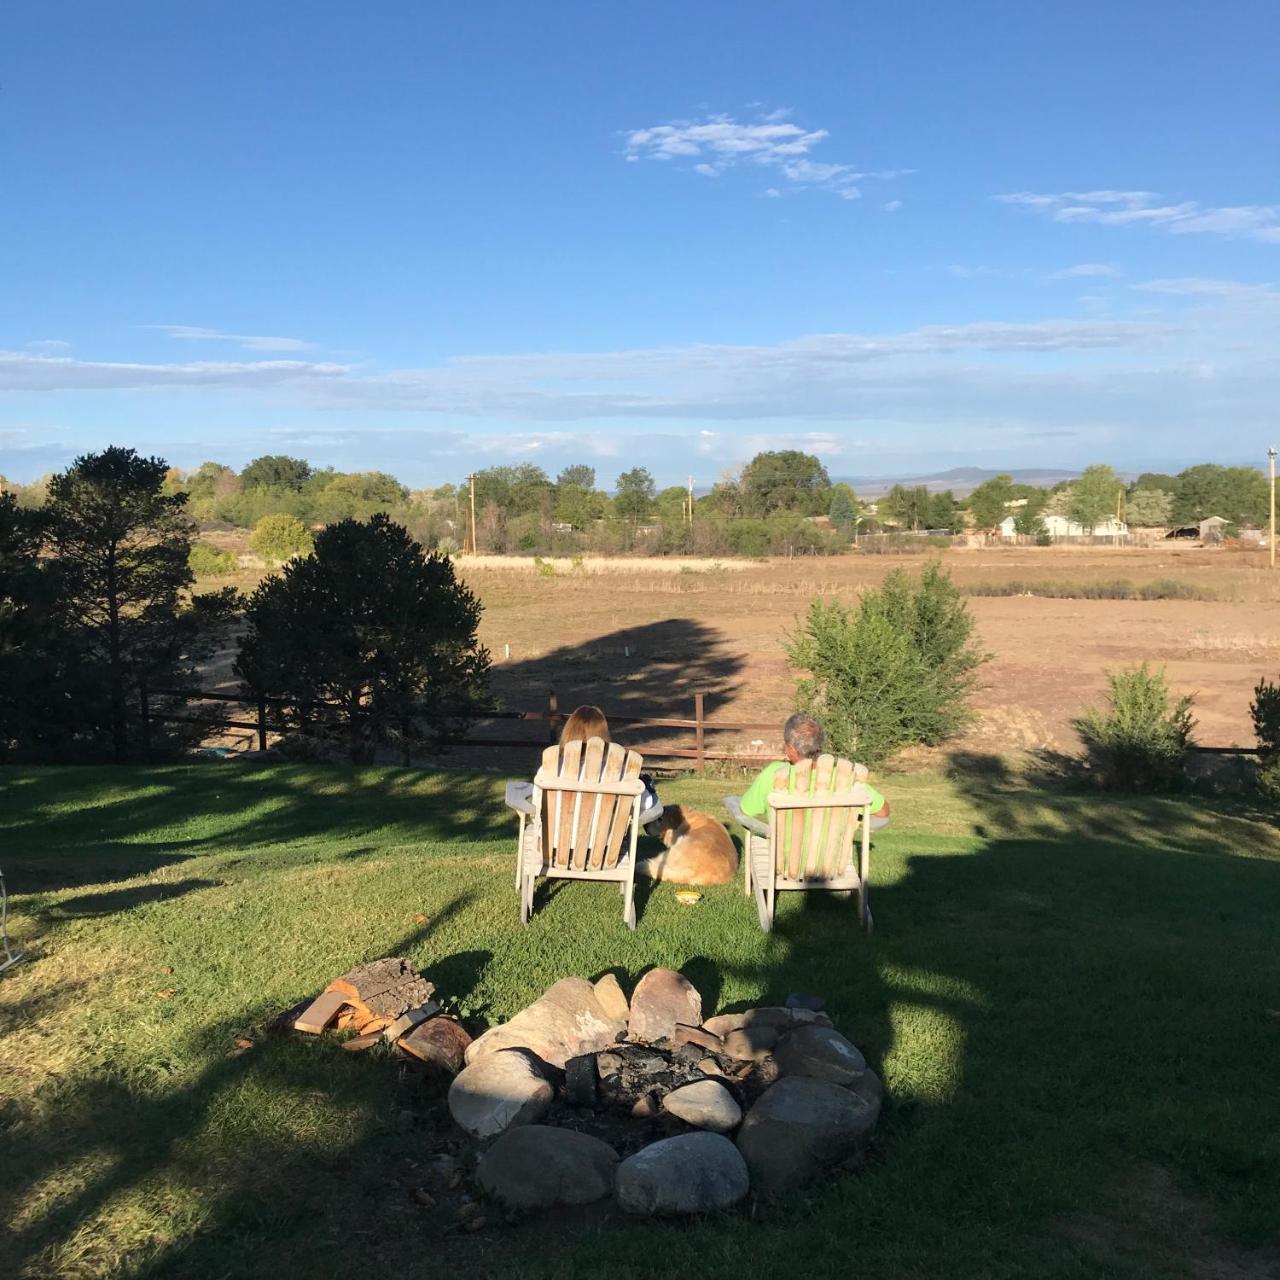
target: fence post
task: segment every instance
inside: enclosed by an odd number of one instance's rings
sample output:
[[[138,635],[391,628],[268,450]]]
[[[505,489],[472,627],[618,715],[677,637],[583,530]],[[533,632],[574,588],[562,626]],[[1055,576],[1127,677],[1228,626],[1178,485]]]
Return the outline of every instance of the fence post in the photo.
[[[558,714],[558,705],[557,696],[555,690],[548,690],[548,741],[552,744],[556,743],[558,736],[557,724]]]
[[[267,705],[265,695],[259,694],[257,701],[257,733],[259,750],[263,752],[267,751]]]
[[[140,731],[144,753],[149,753],[151,742],[149,706],[149,692],[146,684],[142,683],[139,687],[140,719]]]
[[[696,693],[695,698],[695,740],[697,769],[700,775],[705,773],[704,738],[704,697],[703,693]]]

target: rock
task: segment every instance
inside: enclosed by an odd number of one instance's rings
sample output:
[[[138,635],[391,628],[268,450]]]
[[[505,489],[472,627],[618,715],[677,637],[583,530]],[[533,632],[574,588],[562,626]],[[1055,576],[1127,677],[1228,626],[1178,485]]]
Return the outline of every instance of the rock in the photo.
[[[682,1024],[677,1024],[672,1038],[677,1045],[683,1045],[688,1044],[698,1046],[709,1052],[720,1052],[724,1046],[721,1038],[701,1028]]]
[[[682,1059],[679,1055],[641,1044],[625,1044],[596,1055],[599,1100],[608,1107],[629,1110],[636,1101],[651,1093],[661,1096],[675,1088],[702,1077],[694,1061]]]
[[[784,1007],[790,1010],[803,1009],[821,1013],[825,1008],[825,1000],[820,997],[803,993],[790,993],[784,1002]]]
[[[723,1051],[725,1055],[738,1061],[751,1062],[758,1061],[768,1056],[779,1040],[781,1034],[778,1027],[770,1025],[753,1025],[730,1032],[725,1038],[723,1044]]]
[[[483,1189],[509,1209],[526,1210],[591,1203],[611,1194],[618,1156],[605,1142],[574,1130],[531,1124],[508,1129],[479,1159],[476,1178]]]
[[[667,1094],[662,1101],[662,1108],[687,1124],[717,1133],[727,1133],[736,1127],[742,1119],[742,1110],[727,1088],[715,1080],[701,1080],[681,1087]]]
[[[417,1026],[397,1041],[397,1047],[429,1065],[456,1075],[463,1067],[467,1048],[473,1040],[459,1022],[451,1018],[437,1016]]]
[[[769,1026],[784,1029],[792,1026],[816,1022],[821,1025],[831,1025],[830,1019],[823,1013],[804,1008],[762,1007],[734,1013],[724,1014],[705,1020],[704,1029],[723,1038],[734,1031],[750,1027]]]
[[[701,1132],[664,1139],[642,1149],[618,1165],[614,1192],[622,1210],[644,1216],[706,1213],[731,1206],[747,1196],[751,1184],[746,1164],[731,1141],[717,1133]]]
[[[565,1081],[564,1092],[565,1100],[575,1107],[594,1108],[597,1102],[597,1071],[595,1055],[580,1055],[568,1060],[565,1070]]]
[[[475,1138],[493,1137],[514,1125],[534,1123],[545,1113],[553,1098],[552,1086],[541,1073],[536,1058],[524,1050],[505,1049],[484,1056],[466,1066],[452,1082],[448,1095],[449,1110],[458,1124]]]
[[[714,1057],[709,1056],[702,1059],[696,1064],[698,1069],[706,1076],[724,1077],[725,1073],[720,1064]]]
[[[865,1073],[867,1066],[862,1053],[839,1032],[829,1027],[810,1025],[796,1028],[783,1036],[773,1052],[782,1076],[804,1076],[828,1081],[838,1085],[851,1085]]]
[[[631,1109],[631,1115],[636,1118],[643,1119],[651,1118],[659,1113],[660,1107],[656,1093],[649,1092],[636,1099]]]
[[[753,1185],[760,1191],[783,1192],[808,1181],[827,1165],[838,1163],[856,1152],[879,1116],[879,1106],[857,1089],[847,1089],[823,1080],[800,1076],[787,1076],[770,1087],[750,1109],[738,1133],[736,1143],[749,1168]]]
[[[631,1000],[628,1033],[629,1040],[651,1042],[674,1038],[677,1025],[696,1026],[702,1022],[701,996],[688,980],[674,970],[659,968],[645,974],[635,988]]]
[[[594,983],[594,990],[598,1001],[608,1016],[625,1023],[629,1016],[629,1004],[616,976],[612,974],[606,974]]]
[[[465,1055],[469,1064],[490,1053],[513,1048],[527,1049],[548,1064],[563,1069],[570,1057],[599,1051],[615,1041],[626,1025],[624,1021],[607,1013],[590,982],[581,978],[565,978],[554,984],[534,1003],[518,1013],[508,1022],[487,1031],[473,1042]]]

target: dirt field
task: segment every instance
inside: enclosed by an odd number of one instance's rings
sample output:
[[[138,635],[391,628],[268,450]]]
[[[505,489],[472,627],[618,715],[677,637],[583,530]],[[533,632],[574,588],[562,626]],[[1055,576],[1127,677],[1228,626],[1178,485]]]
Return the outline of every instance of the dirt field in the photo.
[[[790,708],[793,679],[783,656],[782,638],[817,592],[849,600],[894,567],[919,568],[919,557],[850,557],[778,561],[741,568],[630,569],[625,561],[612,561],[612,572],[539,574],[532,563],[499,567],[462,563],[462,573],[486,604],[481,636],[494,654],[494,686],[511,708],[545,707],[548,688],[556,689],[562,709],[590,699],[617,713],[691,716],[695,692],[705,693],[708,717],[737,721],[780,721]],[[1105,690],[1105,670],[1147,659],[1166,666],[1174,690],[1197,693],[1198,740],[1205,745],[1252,744],[1247,705],[1259,675],[1280,673],[1280,572],[1269,574],[1264,553],[1197,549],[1026,548],[947,551],[943,561],[959,585],[1019,581],[1179,580],[1215,594],[1214,601],[1146,601],[976,597],[970,600],[983,645],[991,654],[975,704],[980,717],[960,748],[1001,753],[1031,748],[1073,749],[1071,718]],[[754,732],[719,736],[715,747],[759,751],[776,735]]]

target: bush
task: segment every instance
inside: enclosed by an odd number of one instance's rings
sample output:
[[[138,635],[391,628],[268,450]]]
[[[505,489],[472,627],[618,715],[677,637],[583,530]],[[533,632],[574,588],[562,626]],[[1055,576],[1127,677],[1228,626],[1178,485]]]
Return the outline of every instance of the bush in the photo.
[[[1090,582],[1023,581],[1014,579],[995,583],[972,584],[963,588],[965,595],[988,597],[1033,596],[1064,599],[1173,600],[1216,600],[1218,595],[1210,589],[1172,579],[1160,579],[1147,583],[1136,584],[1128,580],[1109,580]]]
[[[188,563],[192,573],[198,577],[220,577],[234,573],[239,564],[234,552],[224,551],[205,543],[196,543],[192,547],[188,557]]]
[[[250,549],[268,563],[278,564],[312,552],[312,534],[301,521],[292,515],[280,513],[263,516],[257,523],[249,540]]]
[[[1255,689],[1250,711],[1260,754],[1257,778],[1260,788],[1269,799],[1280,802],[1280,684],[1260,680]]]
[[[950,537],[901,533],[868,534],[860,540],[859,550],[866,554],[918,554],[923,552],[947,550],[952,545]]]
[[[973,641],[973,621],[957,588],[937,564],[930,564],[916,581],[901,569],[889,573],[878,591],[869,591],[852,611],[836,601],[814,598],[802,629],[788,640],[787,655],[793,666],[811,673],[797,684],[799,705],[821,717],[833,749],[872,765],[907,745],[938,743],[956,734],[971,719],[966,700],[976,680],[975,671],[985,658]]]
[[[1186,754],[1193,741],[1194,720],[1190,712],[1195,698],[1187,694],[1172,704],[1163,669],[1151,671],[1145,663],[1135,668],[1108,674],[1109,692],[1107,709],[1090,707],[1073,724],[1083,741],[1088,762],[1099,784],[1107,789],[1135,791],[1169,788],[1181,777]]]
[[[727,524],[726,533],[729,548],[733,554],[751,557],[762,557],[768,555],[770,544],[769,527],[765,521],[756,519],[741,519],[731,521]]]

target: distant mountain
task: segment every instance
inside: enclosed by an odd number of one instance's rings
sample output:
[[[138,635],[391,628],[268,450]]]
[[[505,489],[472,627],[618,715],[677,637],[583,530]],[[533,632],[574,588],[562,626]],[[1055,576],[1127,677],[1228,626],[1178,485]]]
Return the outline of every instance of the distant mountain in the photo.
[[[1077,478],[1081,472],[1063,469],[1029,468],[989,469],[974,467],[959,467],[929,475],[851,478],[833,476],[833,480],[847,480],[861,496],[872,498],[883,496],[895,485],[900,484],[910,487],[923,486],[931,492],[950,490],[958,497],[966,496],[983,482],[1001,474],[1011,475],[1013,482],[1045,487]]]

